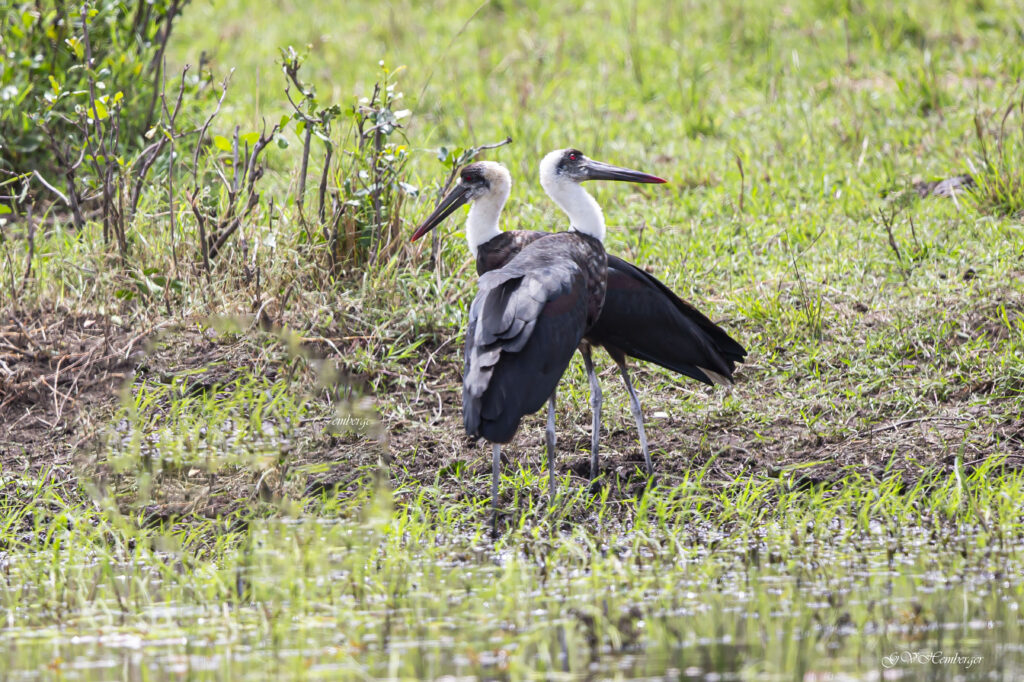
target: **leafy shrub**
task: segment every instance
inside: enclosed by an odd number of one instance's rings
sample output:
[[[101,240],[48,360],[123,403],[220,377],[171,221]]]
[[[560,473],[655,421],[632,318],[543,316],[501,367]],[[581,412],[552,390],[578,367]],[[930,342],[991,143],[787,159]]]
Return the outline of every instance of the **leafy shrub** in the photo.
[[[315,88],[299,79],[303,56],[290,47],[281,51],[281,65],[287,80],[285,91],[294,112],[282,120],[282,129],[292,120],[303,147],[296,203],[309,241],[321,241],[328,246],[328,266],[335,274],[347,267],[374,263],[395,253],[399,244],[400,216],[404,197],[417,195],[418,189],[406,181],[410,150],[401,121],[411,113],[399,108],[403,95],[397,88],[396,75],[401,69],[393,71],[381,63],[380,76],[371,93],[346,110],[319,102]],[[310,233],[304,207],[312,137],[318,138],[325,149],[320,171],[317,218],[319,233]],[[349,123],[339,136],[334,136],[334,125]],[[293,86],[301,97],[298,101],[291,95]]]
[[[37,171],[48,177],[67,172],[65,153],[73,160],[87,153],[89,135],[103,137],[108,154],[120,153],[127,147],[141,147],[142,137],[158,117],[158,97],[163,55],[175,19],[188,0],[150,0],[133,3],[113,0],[88,0],[82,4],[58,0],[0,3],[0,170],[18,174]],[[103,124],[117,113],[118,126]],[[67,145],[60,154],[55,145]]]

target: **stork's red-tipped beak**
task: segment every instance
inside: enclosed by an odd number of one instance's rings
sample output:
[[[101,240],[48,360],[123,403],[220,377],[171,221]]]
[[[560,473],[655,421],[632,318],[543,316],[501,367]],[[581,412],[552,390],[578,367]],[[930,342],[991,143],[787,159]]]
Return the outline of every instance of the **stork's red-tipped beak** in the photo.
[[[454,212],[468,201],[466,194],[468,187],[460,183],[446,195],[431,214],[416,230],[409,241],[415,242],[436,227]]]
[[[665,179],[639,171],[616,166],[593,160],[586,159],[584,166],[588,174],[587,180],[605,180],[653,184],[661,184],[668,183]]]

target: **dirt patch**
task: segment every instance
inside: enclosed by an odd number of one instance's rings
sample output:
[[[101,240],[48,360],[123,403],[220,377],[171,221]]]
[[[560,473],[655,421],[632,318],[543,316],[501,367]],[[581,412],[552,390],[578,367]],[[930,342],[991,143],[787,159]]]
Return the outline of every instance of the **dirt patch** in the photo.
[[[116,397],[118,389],[130,374],[143,334],[129,332],[104,316],[73,313],[62,309],[29,311],[13,311],[5,315],[0,323],[0,463],[5,469],[28,470],[66,465],[78,447],[89,439],[94,430],[94,417]]]
[[[904,486],[911,486],[927,471],[953,470],[957,456],[967,475],[994,454],[1008,455],[1007,468],[1024,467],[1024,437],[1020,420],[990,421],[984,408],[971,403],[972,394],[927,406],[929,414],[897,418],[873,417],[874,427],[819,433],[798,420],[781,417],[768,424],[750,422],[741,414],[720,412],[717,396],[721,389],[696,388],[692,400],[705,400],[706,410],[653,419],[656,407],[648,405],[647,431],[658,485],[672,487],[700,473],[703,486],[724,489],[747,477],[784,480],[796,488],[836,486],[849,474],[880,480],[898,475]],[[455,399],[445,400],[440,420],[425,408],[418,419],[405,417],[399,430],[391,433],[391,455],[402,463],[391,466],[392,479],[413,485],[418,481],[434,481],[463,499],[486,500],[490,494],[491,451],[487,443],[471,443],[462,434],[460,405]],[[609,487],[608,500],[626,503],[643,495],[648,482],[643,460],[624,395],[611,400],[606,387],[605,420],[599,462],[601,477],[592,490]],[[569,490],[590,486],[590,422],[586,410],[576,415],[559,412],[556,472],[560,479],[569,476]],[[526,416],[514,440],[503,449],[503,466],[506,474],[521,466],[539,476],[530,493],[540,500],[546,496],[544,414]],[[521,486],[504,486],[501,492],[501,505],[512,506],[523,495]],[[757,403],[756,390],[749,391],[741,384],[735,388],[742,403]]]

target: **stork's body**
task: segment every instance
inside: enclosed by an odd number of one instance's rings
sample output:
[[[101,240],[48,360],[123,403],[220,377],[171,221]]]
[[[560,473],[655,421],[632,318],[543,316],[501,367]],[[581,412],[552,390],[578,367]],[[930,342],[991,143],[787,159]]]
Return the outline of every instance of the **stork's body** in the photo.
[[[512,439],[523,416],[537,411],[554,395],[556,387],[585,333],[598,319],[604,302],[607,260],[601,240],[575,231],[547,235],[528,244],[501,267],[487,272],[480,278],[478,294],[471,307],[467,334],[463,396],[464,423],[468,434],[485,438],[493,443],[507,443]]]
[[[731,384],[736,365],[744,360],[747,351],[722,329],[694,307],[679,297],[657,278],[629,262],[609,254],[607,264],[606,294],[601,314],[587,332],[579,349],[583,357],[590,387],[592,415],[591,479],[597,476],[602,403],[602,393],[594,368],[590,346],[603,347],[618,367],[629,396],[631,412],[635,422],[647,473],[654,474],[640,402],[630,378],[627,357],[650,362],[707,384]],[[477,271],[480,275],[502,267],[523,248],[548,233],[536,231],[508,231],[480,246],[477,258]]]
[[[746,355],[745,349],[722,329],[694,307],[676,295],[670,288],[648,272],[616,256],[609,254],[605,304],[598,319],[584,337],[590,345],[604,347],[616,362],[628,356],[656,364],[707,384],[731,383],[736,364],[742,362]],[[478,247],[476,261],[477,274],[481,275],[504,266],[527,245],[550,233],[539,231],[516,230],[503,232]]]

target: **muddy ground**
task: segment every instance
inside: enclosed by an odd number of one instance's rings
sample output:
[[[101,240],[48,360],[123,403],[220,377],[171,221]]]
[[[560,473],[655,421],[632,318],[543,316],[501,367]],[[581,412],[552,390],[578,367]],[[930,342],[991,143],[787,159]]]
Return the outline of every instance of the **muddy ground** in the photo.
[[[337,359],[346,352],[344,337],[323,329],[307,336],[299,358],[271,333],[252,326],[225,333],[197,322],[163,321],[130,331],[109,318],[57,309],[13,312],[4,317],[0,333],[0,467],[4,473],[40,474],[86,483],[84,490],[117,490],[120,503],[150,519],[187,516],[218,517],[277,503],[329,494],[346,495],[384,472],[398,491],[411,490],[411,484],[436,482],[455,496],[483,499],[489,495],[490,451],[485,443],[472,443],[462,432],[460,404],[461,354],[454,344],[422,349],[433,361],[417,359],[408,376],[394,376],[383,400],[359,399],[368,378],[348,371]],[[655,417],[648,405],[648,433],[660,485],[672,485],[694,470],[707,467],[706,482],[723,485],[744,476],[770,477],[791,476],[797,485],[830,485],[850,473],[879,478],[896,475],[910,485],[929,467],[952,468],[958,454],[967,472],[995,453],[1007,455],[1007,467],[1024,464],[1024,415],[988,424],[970,398],[988,386],[981,381],[936,401],[928,415],[885,420],[867,429],[831,436],[813,432],[802,422],[782,416],[768,426],[749,424],[722,410]],[[248,371],[271,379],[287,375],[313,404],[275,461],[255,467],[239,466],[213,475],[194,469],[163,472],[154,495],[143,504],[134,496],[132,472],[113,471],[104,460],[112,424],[126,390],[142,380],[167,383],[186,375],[191,390],[206,391]],[[601,468],[613,498],[641,495],[647,483],[633,429],[614,426],[602,436]],[[590,435],[585,410],[572,420],[560,414],[558,472],[582,486],[588,484]],[[527,418],[505,456],[539,470],[544,458],[542,414]],[[340,399],[380,422],[369,428],[329,428]],[[338,369],[337,388],[316,388],[325,363]],[[627,405],[606,401],[605,413],[630,426]],[[734,390],[742,397],[757,365],[741,367]],[[392,396],[415,385],[419,392],[404,410]],[[685,390],[704,392],[713,403],[712,391],[688,382]],[[608,372],[603,381],[618,381]]]

